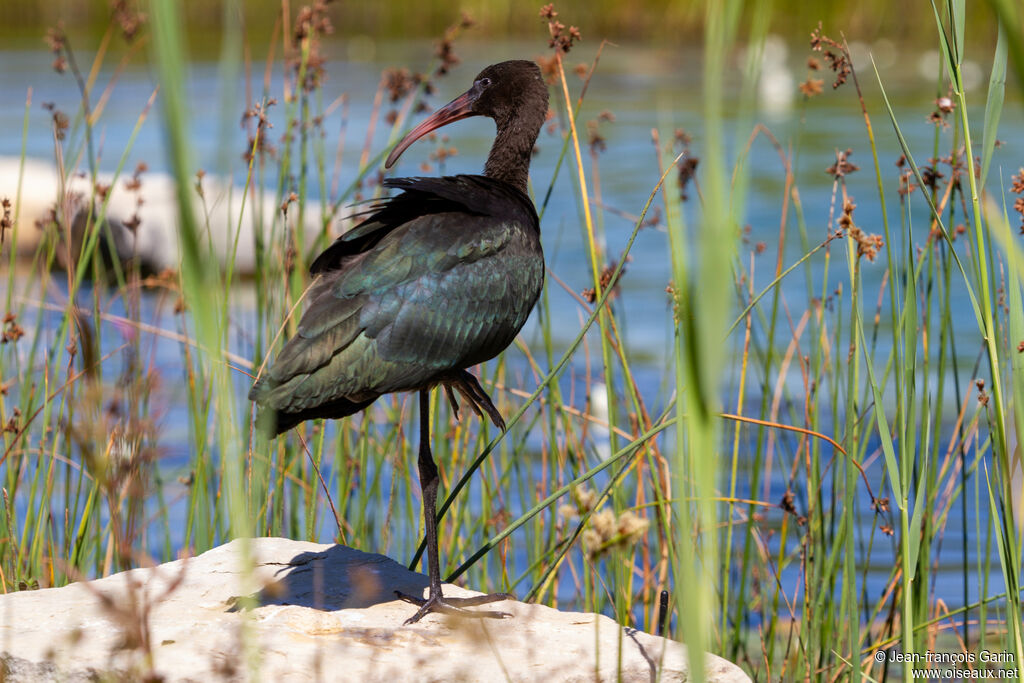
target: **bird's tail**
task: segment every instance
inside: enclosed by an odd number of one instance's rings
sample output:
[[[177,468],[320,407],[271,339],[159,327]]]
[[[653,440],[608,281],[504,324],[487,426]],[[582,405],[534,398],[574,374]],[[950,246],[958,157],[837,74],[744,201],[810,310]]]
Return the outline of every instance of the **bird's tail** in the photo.
[[[253,386],[248,398],[259,406],[256,423],[257,428],[272,437],[279,435],[305,421],[313,419],[339,419],[356,413],[366,408],[376,400],[376,396],[363,400],[352,400],[340,397],[312,407],[294,411],[279,409],[270,398],[269,394],[272,387],[267,386],[262,379]]]

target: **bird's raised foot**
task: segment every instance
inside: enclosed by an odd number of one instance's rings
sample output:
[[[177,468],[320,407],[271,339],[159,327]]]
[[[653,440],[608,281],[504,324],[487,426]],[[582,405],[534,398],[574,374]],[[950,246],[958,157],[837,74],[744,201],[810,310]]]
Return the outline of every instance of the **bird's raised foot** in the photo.
[[[396,596],[405,601],[420,606],[419,610],[403,623],[407,625],[418,622],[422,617],[429,613],[434,612],[470,618],[494,618],[499,619],[512,616],[512,614],[499,611],[474,611],[463,608],[470,607],[506,600],[515,600],[514,596],[508,593],[496,593],[464,598],[446,598],[440,592],[425,599],[406,594],[399,591],[395,591]]]
[[[506,425],[500,413],[494,405],[487,393],[483,390],[475,376],[463,369],[451,372],[442,381],[446,393],[455,415],[460,420],[459,407],[454,395],[455,389],[459,392],[478,416],[482,418],[485,412],[497,428],[504,432],[506,429]]]

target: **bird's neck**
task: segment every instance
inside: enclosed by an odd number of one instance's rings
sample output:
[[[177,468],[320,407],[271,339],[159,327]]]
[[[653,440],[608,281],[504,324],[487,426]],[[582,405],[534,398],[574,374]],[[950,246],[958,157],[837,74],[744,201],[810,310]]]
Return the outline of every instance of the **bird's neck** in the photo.
[[[484,176],[504,181],[526,194],[530,161],[542,121],[512,121],[503,126],[499,124],[496,136],[484,169]]]

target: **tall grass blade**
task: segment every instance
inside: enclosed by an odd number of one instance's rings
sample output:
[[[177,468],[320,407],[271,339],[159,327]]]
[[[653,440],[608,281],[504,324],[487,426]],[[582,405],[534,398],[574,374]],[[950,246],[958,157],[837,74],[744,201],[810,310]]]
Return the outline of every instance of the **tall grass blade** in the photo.
[[[989,84],[984,117],[984,129],[982,147],[980,187],[985,188],[993,152],[995,148],[999,123],[1004,103],[1007,62],[1007,32],[1001,23],[999,24],[995,50]]]

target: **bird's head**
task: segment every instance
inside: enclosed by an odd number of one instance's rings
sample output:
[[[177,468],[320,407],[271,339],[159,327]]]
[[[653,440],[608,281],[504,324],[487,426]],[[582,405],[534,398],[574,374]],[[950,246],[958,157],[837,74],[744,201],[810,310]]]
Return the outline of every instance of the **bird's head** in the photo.
[[[538,119],[529,123],[538,130],[547,112],[548,92],[539,67],[534,62],[525,60],[511,60],[488,66],[477,75],[471,88],[435,112],[412,130],[396,145],[387,158],[385,167],[390,168],[402,153],[418,139],[439,128],[455,121],[472,116],[485,116],[494,119],[500,130],[503,126],[514,125],[517,120],[523,118]]]

